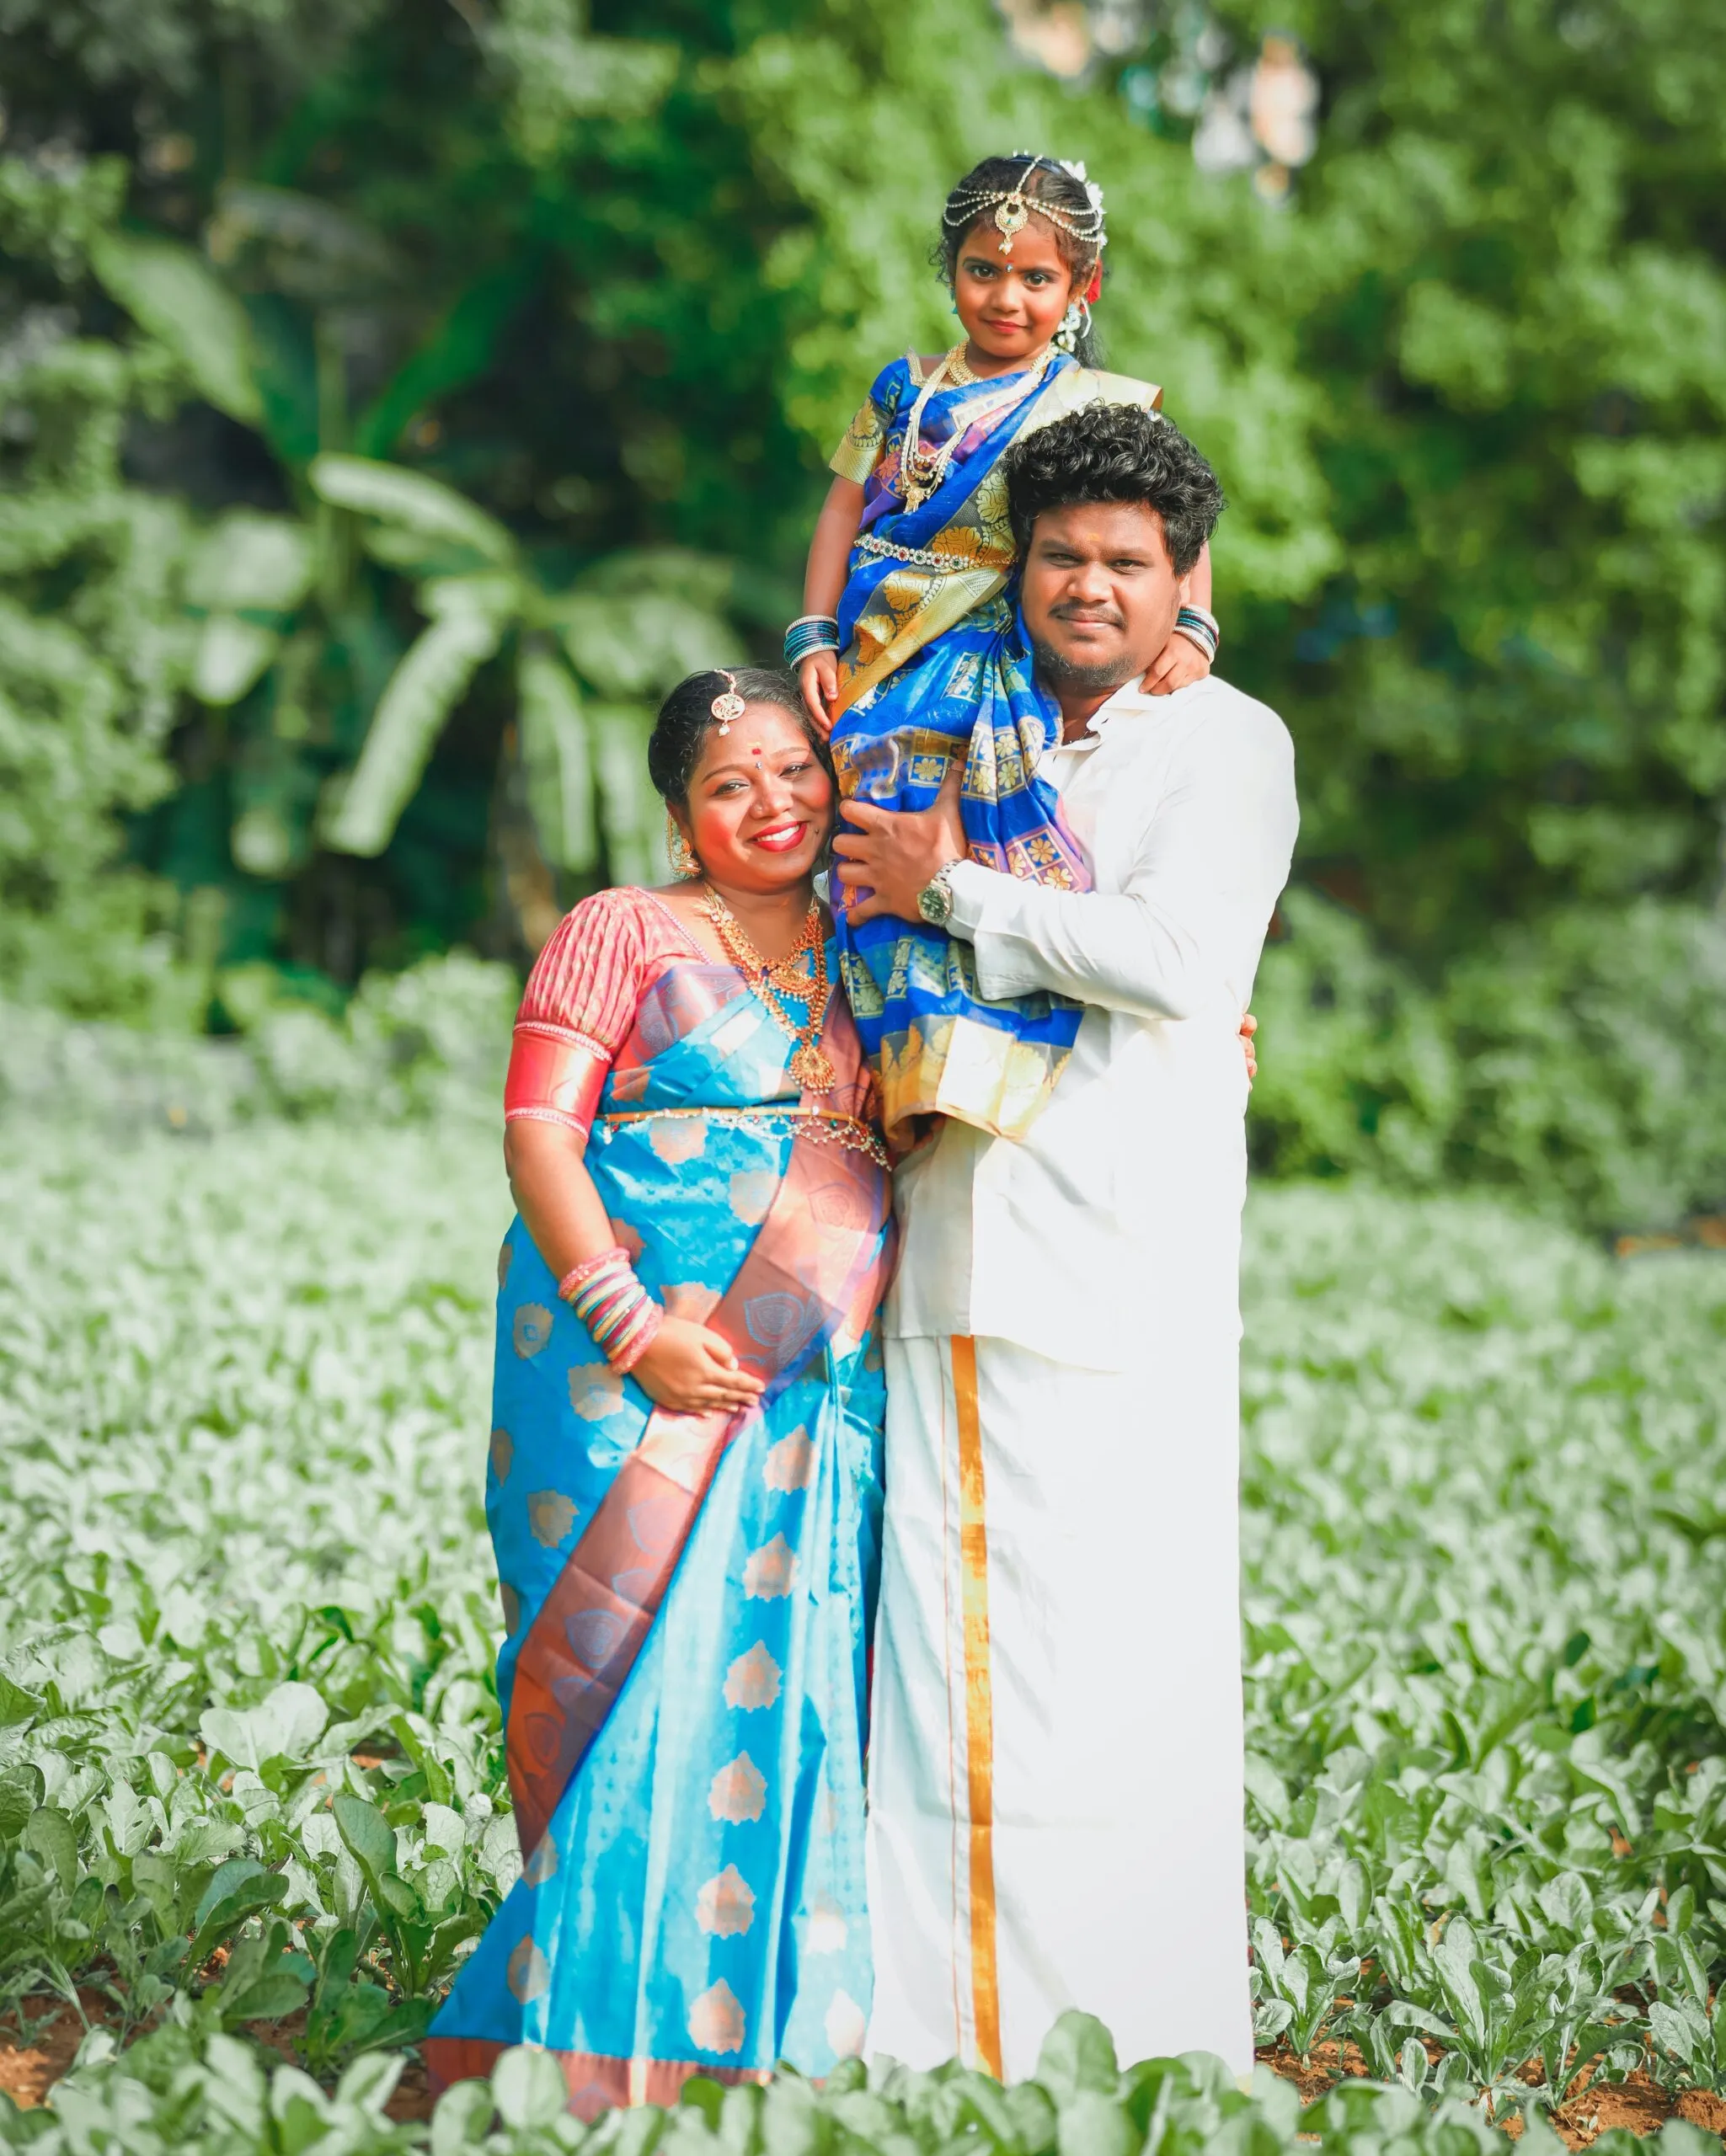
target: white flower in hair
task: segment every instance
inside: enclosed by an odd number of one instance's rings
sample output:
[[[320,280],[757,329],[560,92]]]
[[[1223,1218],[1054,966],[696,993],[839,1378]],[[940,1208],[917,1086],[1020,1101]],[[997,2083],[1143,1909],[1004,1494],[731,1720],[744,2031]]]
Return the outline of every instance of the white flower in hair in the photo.
[[[1061,168],[1076,179],[1088,185],[1087,168],[1083,161],[1059,160]]]

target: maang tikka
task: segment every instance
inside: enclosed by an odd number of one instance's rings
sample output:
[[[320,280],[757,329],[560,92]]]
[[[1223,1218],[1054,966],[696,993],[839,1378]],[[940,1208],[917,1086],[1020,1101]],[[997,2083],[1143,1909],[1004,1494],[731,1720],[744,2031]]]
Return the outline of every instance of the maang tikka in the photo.
[[[1027,184],[1040,166],[1052,163],[1028,151],[1013,153],[1025,163],[1010,188],[970,189],[954,193],[943,216],[947,228],[961,232],[986,211],[993,209],[992,221],[1001,236],[998,245],[1002,258],[1011,260],[1014,237],[1025,227],[1033,211],[1082,247],[1100,250],[1106,243],[1102,189],[1089,181],[1083,165],[1060,161],[1061,168],[1085,189],[1088,207],[1082,212],[1026,194]]]
[[[732,723],[744,714],[746,707],[745,700],[737,691],[735,675],[727,670],[717,669],[727,683],[726,690],[713,699],[710,707],[711,714],[718,723],[718,731],[721,736],[728,735]]]

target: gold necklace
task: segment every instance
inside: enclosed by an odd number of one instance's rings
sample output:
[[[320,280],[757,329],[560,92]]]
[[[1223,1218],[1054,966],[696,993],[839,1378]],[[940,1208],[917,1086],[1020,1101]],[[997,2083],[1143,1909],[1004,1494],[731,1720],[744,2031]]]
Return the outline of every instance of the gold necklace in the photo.
[[[704,884],[703,908],[730,958],[777,1023],[796,1043],[788,1065],[791,1074],[805,1090],[820,1094],[831,1090],[837,1075],[820,1042],[831,990],[818,902],[812,897],[803,929],[791,951],[778,960],[767,960],[756,947],[729,906],[710,884]],[[783,991],[808,1003],[808,1018],[800,1025],[778,1000]],[[807,955],[812,962],[810,973],[803,973],[799,962]]]
[[[1027,378],[991,398],[983,398],[965,410],[963,427],[957,414],[947,439],[933,451],[924,451],[922,440],[922,419],[930,399],[938,387],[956,386],[962,379],[957,370],[970,373],[965,359],[965,346],[962,344],[948,351],[923,382],[909,418],[900,452],[900,478],[907,511],[916,511],[939,488],[963,436],[986,419],[993,418],[1029,394],[1039,384],[1050,362],[1054,347],[1045,347]]]

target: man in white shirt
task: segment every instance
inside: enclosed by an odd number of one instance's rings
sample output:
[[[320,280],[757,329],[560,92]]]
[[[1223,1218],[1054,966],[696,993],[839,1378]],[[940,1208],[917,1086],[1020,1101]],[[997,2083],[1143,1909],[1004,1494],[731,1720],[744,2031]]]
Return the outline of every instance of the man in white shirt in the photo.
[[[1170,633],[1222,501],[1214,472],[1170,424],[1134,408],[1105,408],[1053,424],[1008,452],[1009,501],[1023,562],[1022,600],[1042,683],[1060,702],[1062,741],[1042,760],[1093,878],[1082,894],[1028,883],[967,860],[954,775],[934,808],[909,814],[852,803],[838,874],[873,894],[858,910],[938,921],[971,943],[983,995],[1061,991],[1087,1006],[1073,1054],[1047,1107],[1019,1144],[948,1120],[895,1177],[904,1249],[887,1315],[887,1510],[870,1757],[870,1897],[877,1982],[869,2048],[924,2068],[954,2054],[1010,2079],[1030,2073],[1047,2028],[1069,2006],[1099,2015],[1126,2058],[1205,2048],[1242,2073],[1253,2064],[1244,1904],[1237,1538],[1238,1265],[1247,1078],[1237,1033],[1297,830],[1291,744],[1277,715],[1213,676],[1161,696],[1138,686]]]

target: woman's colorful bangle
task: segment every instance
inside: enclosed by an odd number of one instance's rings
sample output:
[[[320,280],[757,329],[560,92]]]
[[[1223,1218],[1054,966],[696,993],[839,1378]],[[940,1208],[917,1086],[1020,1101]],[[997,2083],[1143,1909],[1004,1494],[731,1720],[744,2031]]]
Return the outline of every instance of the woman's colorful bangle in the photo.
[[[783,655],[786,666],[794,669],[807,657],[821,651],[837,652],[841,648],[838,621],[831,616],[808,615],[794,620],[784,634]]]
[[[570,1269],[558,1283],[557,1292],[559,1299],[572,1303],[581,1284],[600,1269],[622,1258],[627,1265],[628,1255],[622,1246],[614,1246]]]
[[[626,1374],[648,1349],[664,1321],[665,1309],[649,1295],[636,1275],[626,1250],[617,1246],[567,1276],[573,1289],[568,1298],[574,1314],[615,1369]]]

